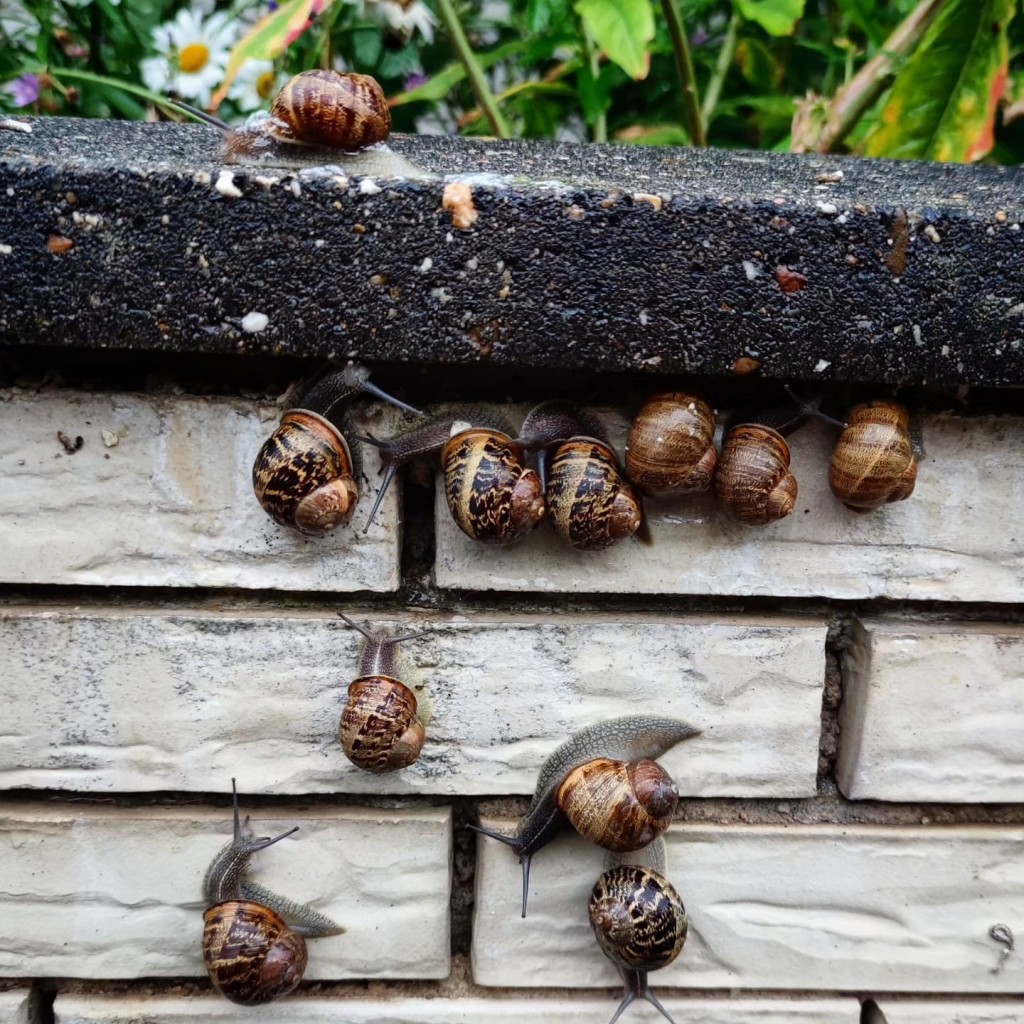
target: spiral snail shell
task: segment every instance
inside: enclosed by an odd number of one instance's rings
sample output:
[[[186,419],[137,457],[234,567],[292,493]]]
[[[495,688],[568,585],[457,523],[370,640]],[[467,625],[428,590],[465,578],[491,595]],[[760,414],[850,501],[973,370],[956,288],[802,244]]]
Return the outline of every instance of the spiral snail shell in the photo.
[[[367,529],[385,493],[399,468],[413,459],[441,456],[445,497],[452,517],[466,535],[480,542],[502,544],[517,540],[536,526],[545,513],[542,483],[537,472],[526,467],[523,449],[511,436],[511,427],[499,413],[484,407],[474,407],[453,412],[440,411],[423,425],[415,427],[387,441],[366,437],[360,439],[379,448],[385,469],[385,477],[367,523]]]
[[[847,509],[862,514],[879,508],[884,504],[907,499],[914,490],[918,467],[911,441],[908,410],[903,406],[893,401],[872,401],[857,405],[849,413],[847,425],[838,439],[829,467],[829,486]]]
[[[797,481],[790,469],[790,449],[784,438],[774,429],[756,424],[740,424],[728,430],[724,438],[714,481],[715,494],[742,524],[749,525],[762,525],[787,517],[794,507],[798,491]]]
[[[510,836],[473,824],[469,828],[511,847],[520,857],[523,873],[522,917],[526,916],[531,861],[534,854],[552,840],[567,824],[576,828],[590,840],[609,849],[637,851],[667,829],[678,800],[678,791],[668,774],[651,760],[701,731],[679,719],[640,715],[609,720],[581,730],[562,743],[542,765],[531,804],[516,833]]]
[[[339,612],[341,618],[365,638],[360,656],[359,677],[349,685],[347,701],[339,725],[339,736],[345,756],[358,767],[375,774],[381,774],[407,767],[417,760],[425,740],[425,726],[417,715],[418,703],[414,692],[395,677],[394,648],[398,643],[425,635],[427,631],[395,636],[387,628],[367,629]]]
[[[365,369],[351,364],[343,370],[330,374],[311,388],[300,398],[298,407],[285,411],[278,427],[262,446],[254,461],[252,475],[254,493],[263,508],[277,523],[310,535],[321,535],[350,519],[358,497],[357,478],[361,469],[358,451],[350,442],[351,426],[346,409],[348,401],[360,393],[371,394],[403,409],[417,411],[372,385]]]
[[[598,943],[605,955],[616,965],[626,984],[626,993],[609,1024],[614,1024],[629,1005],[638,998],[648,1001],[671,1023],[673,1019],[648,988],[647,973],[671,964],[679,955],[687,938],[688,922],[683,903],[674,887],[658,870],[636,864],[620,864],[605,871],[594,886],[588,904],[588,915]]]
[[[543,479],[548,516],[559,535],[572,547],[583,550],[594,550],[607,547],[638,532],[644,524],[643,508],[639,496],[621,472],[615,452],[608,443],[600,421],[574,404],[560,401],[548,401],[540,404],[529,413],[522,427],[523,442],[529,449],[538,449],[538,467]]]
[[[256,837],[246,823],[241,823],[237,791],[233,778],[233,838],[214,857],[204,877],[203,893],[207,906],[204,916],[203,954],[205,967],[215,989],[233,1002],[243,1005],[259,1005],[276,999],[293,990],[302,979],[308,956],[304,935],[318,937],[344,933],[344,928],[312,907],[281,896],[248,876],[252,855],[297,832],[297,826],[275,837]],[[289,928],[286,918],[294,923]]]
[[[652,396],[638,412],[630,427],[625,450],[625,465],[628,476],[641,491],[647,494],[671,490],[688,491],[707,490],[711,485],[718,456],[714,441],[716,419],[714,410],[701,397],[681,392],[670,392]]]

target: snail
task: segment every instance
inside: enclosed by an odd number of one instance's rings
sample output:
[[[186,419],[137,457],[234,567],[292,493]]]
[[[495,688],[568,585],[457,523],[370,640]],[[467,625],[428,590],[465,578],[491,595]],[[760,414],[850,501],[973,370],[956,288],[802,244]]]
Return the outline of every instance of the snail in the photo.
[[[523,876],[522,917],[526,916],[530,868],[533,855],[569,824],[590,841],[612,851],[637,851],[666,831],[678,802],[678,790],[669,775],[652,760],[685,739],[698,735],[700,730],[679,719],[641,715],[608,720],[581,730],[557,747],[541,768],[531,804],[516,833],[510,836],[473,824],[470,829],[506,844],[520,856]]]
[[[850,411],[847,425],[837,442],[829,467],[829,486],[847,509],[862,514],[872,511],[887,503],[906,499],[913,493],[918,469],[909,423],[909,414],[905,407],[895,402],[878,400],[859,404]]]
[[[315,69],[300,73],[289,80],[277,95],[269,112],[256,112],[241,127],[232,127],[208,113],[177,100],[172,101],[176,107],[218,129],[222,135],[221,157],[227,163],[262,162],[285,166],[326,163],[346,155],[359,154],[358,159],[344,161],[353,171],[380,176],[419,176],[424,172],[382,144],[390,137],[391,123],[390,110],[379,83],[369,75]]]
[[[665,877],[663,864],[659,867],[623,863],[610,865],[596,882],[588,901],[588,916],[598,943],[605,955],[615,964],[626,984],[626,993],[609,1024],[614,1024],[629,1005],[637,999],[647,1000],[669,1021],[675,1024],[672,1017],[648,988],[647,973],[672,963],[681,952],[687,936],[688,922],[683,903],[677,891]]]
[[[358,767],[375,774],[381,774],[407,767],[417,760],[425,739],[424,723],[417,717],[417,699],[413,691],[395,677],[394,645],[425,635],[427,630],[395,637],[387,628],[367,629],[339,612],[341,618],[364,637],[360,655],[359,676],[349,685],[347,702],[340,719],[339,736],[345,756]]]
[[[384,479],[364,530],[368,528],[398,468],[415,458],[440,455],[446,501],[453,518],[463,532],[472,539],[486,543],[504,544],[517,540],[535,527],[545,513],[542,482],[537,472],[526,467],[523,447],[513,438],[510,426],[500,414],[485,408],[468,408],[454,414],[441,412],[424,425],[416,427],[385,442],[369,437],[359,439],[379,448],[386,471]]]
[[[255,837],[247,823],[241,824],[237,792],[233,778],[233,839],[217,853],[205,875],[202,890],[207,907],[204,916],[203,952],[206,969],[214,988],[231,1001],[243,1005],[261,1005],[287,994],[300,983],[307,963],[307,947],[303,936],[318,937],[344,933],[344,928],[311,907],[280,896],[248,876],[250,857],[298,831],[298,825],[275,837]],[[284,918],[294,922],[290,928]]]
[[[367,393],[412,412],[418,412],[370,383],[366,368],[350,364],[342,370],[329,374],[306,392],[295,407],[285,412],[278,427],[262,446],[254,462],[252,476],[254,492],[262,507],[277,523],[311,535],[324,534],[347,520],[353,512],[358,496],[357,478],[360,472],[358,452],[345,436],[352,433],[345,404],[358,393]]]
[[[735,417],[735,424],[727,427],[714,477],[714,488],[717,496],[740,522],[747,526],[763,525],[785,518],[793,510],[798,492],[797,480],[790,469],[790,450],[785,438],[812,417],[840,426],[846,425],[819,412],[816,401],[805,401],[798,398],[787,388],[793,403],[764,412],[753,421]]]
[[[714,441],[716,422],[715,412],[701,397],[681,392],[657,394],[649,399],[636,415],[629,430],[625,452],[625,465],[629,478],[643,492],[649,494],[668,490],[691,491],[707,490],[711,485],[718,456]]]
[[[584,550],[601,549],[637,533],[645,522],[640,497],[621,473],[616,455],[607,440],[603,426],[596,418],[572,403],[550,400],[540,404],[528,414],[521,431],[522,439],[527,448],[538,449],[538,468],[544,484],[548,516],[560,536],[572,547]]]

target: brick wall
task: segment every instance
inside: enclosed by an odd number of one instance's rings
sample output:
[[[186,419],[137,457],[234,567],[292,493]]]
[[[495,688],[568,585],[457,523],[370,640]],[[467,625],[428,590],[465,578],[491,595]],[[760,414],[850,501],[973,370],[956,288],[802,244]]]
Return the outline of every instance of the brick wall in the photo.
[[[703,496],[651,501],[652,548],[629,541],[601,554],[569,552],[545,528],[508,551],[473,546],[438,509],[431,579],[403,553],[401,519],[411,500],[396,487],[368,534],[350,528],[310,541],[275,527],[252,500],[247,473],[254,453],[280,412],[271,401],[178,394],[15,389],[0,392],[0,677],[6,708],[0,734],[0,1022],[56,1019],[64,1024],[251,1020],[256,1015],[209,994],[200,958],[202,872],[229,832],[228,788],[233,774],[262,833],[300,824],[301,833],[259,855],[258,875],[343,922],[347,934],[313,942],[304,991],[259,1013],[264,1019],[382,1024],[605,1024],[615,1007],[616,975],[593,941],[582,909],[604,855],[569,834],[536,857],[528,919],[518,917],[519,866],[508,849],[465,833],[467,819],[512,828],[548,751],[580,726],[640,709],[687,718],[705,731],[662,758],[685,795],[669,837],[670,875],[685,900],[692,928],[683,956],[651,981],[680,1024],[854,1024],[1021,1024],[1024,1020],[1024,949],[1001,961],[988,929],[1000,922],[1024,939],[1024,641],[1018,613],[1024,586],[1024,418],[927,416],[924,460],[913,499],[864,518],[845,513],[826,490],[830,430],[808,427],[794,438],[793,465],[802,485],[796,512],[782,524],[754,531],[728,523]],[[335,611],[432,632],[402,647],[403,675],[422,690],[429,713],[428,742],[417,765],[395,776],[369,777],[344,760],[335,735],[345,687],[354,674],[358,637],[334,616]],[[386,437],[393,415],[368,405],[361,426]],[[85,437],[81,451],[65,454],[56,431]],[[625,422],[619,409],[605,413],[620,449]],[[658,1019],[647,1005],[627,1010],[626,1022]]]

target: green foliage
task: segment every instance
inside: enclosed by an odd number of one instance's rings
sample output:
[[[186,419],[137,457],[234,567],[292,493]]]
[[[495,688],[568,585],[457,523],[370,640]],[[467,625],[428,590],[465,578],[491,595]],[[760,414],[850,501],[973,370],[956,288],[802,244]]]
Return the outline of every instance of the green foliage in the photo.
[[[945,162],[967,162],[985,155],[992,149],[995,110],[1006,83],[1008,56],[1007,28],[1015,12],[1015,0],[949,0],[898,78],[876,127],[866,140],[864,150],[868,155],[938,160]]]
[[[795,146],[924,159],[1020,162],[1024,157],[1024,23],[1017,0],[672,0],[684,23],[676,54],[661,0],[448,0],[469,42],[456,48],[439,0],[407,0],[407,7],[383,0],[283,0],[279,5],[257,0],[0,0],[0,113],[53,113],[79,116],[145,118],[175,89],[189,102],[214,105],[228,121],[268,103],[271,91],[288,75],[309,67],[337,67],[373,74],[389,96],[396,129],[493,134],[495,105],[515,136],[602,139],[640,145],[681,145],[691,140],[687,125],[704,128],[710,145],[778,150]],[[180,26],[167,35],[182,17],[224,29],[212,44],[209,81],[175,75],[194,58]],[[891,50],[893,32],[922,11],[927,16],[904,49]],[[256,97],[252,59],[266,60],[266,81]],[[998,108],[1005,86],[1012,122],[1004,125]],[[694,71],[686,107],[679,76]],[[872,58],[890,58],[881,74]]]

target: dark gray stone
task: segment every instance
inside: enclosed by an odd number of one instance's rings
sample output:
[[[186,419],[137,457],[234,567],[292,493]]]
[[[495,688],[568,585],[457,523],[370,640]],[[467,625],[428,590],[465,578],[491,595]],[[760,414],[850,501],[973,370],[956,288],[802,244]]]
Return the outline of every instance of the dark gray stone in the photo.
[[[247,353],[256,352],[420,362],[721,374],[759,366],[763,375],[788,378],[1019,385],[1024,383],[1024,173],[1017,169],[904,163],[829,157],[395,136],[391,146],[427,173],[389,180],[379,174],[379,157],[333,171],[234,166],[235,199],[218,190],[218,137],[206,126],[35,119],[32,135],[0,130],[0,343]],[[470,230],[457,230],[440,200],[451,175],[469,176],[477,220]]]

